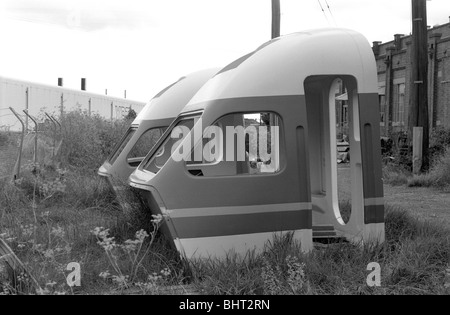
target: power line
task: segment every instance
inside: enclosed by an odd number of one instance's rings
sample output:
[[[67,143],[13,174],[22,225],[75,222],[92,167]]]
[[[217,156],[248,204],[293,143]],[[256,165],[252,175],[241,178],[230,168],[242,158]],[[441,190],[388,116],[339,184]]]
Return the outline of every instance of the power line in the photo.
[[[322,11],[328,24],[329,25],[330,25],[329,20],[324,9],[322,4],[320,0],[317,0]]]
[[[335,25],[336,27],[337,25],[337,24],[333,14],[327,0],[325,0],[325,2],[332,18]]]

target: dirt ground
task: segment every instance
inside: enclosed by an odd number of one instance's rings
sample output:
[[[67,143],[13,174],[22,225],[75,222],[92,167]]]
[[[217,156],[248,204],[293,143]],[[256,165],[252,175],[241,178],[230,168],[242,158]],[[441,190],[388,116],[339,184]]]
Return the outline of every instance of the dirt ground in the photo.
[[[384,191],[385,205],[397,206],[409,211],[422,219],[442,223],[450,227],[450,192],[446,192],[435,188],[411,187],[401,186],[393,186],[385,184],[384,187]],[[338,169],[338,176],[339,194],[341,201],[351,195],[349,189],[350,185],[350,169],[348,164],[339,164]]]

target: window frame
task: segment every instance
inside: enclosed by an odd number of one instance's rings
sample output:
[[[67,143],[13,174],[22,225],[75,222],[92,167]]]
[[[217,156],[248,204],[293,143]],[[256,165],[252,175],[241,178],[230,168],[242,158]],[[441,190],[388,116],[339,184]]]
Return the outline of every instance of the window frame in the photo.
[[[226,175],[200,176],[193,174],[189,171],[199,167],[215,167],[219,164],[227,161],[223,155],[221,160],[212,162],[194,163],[190,164],[185,161],[184,166],[185,170],[190,176],[198,178],[227,178],[247,176],[255,177],[264,176],[274,176],[279,174],[283,171],[286,166],[286,155],[285,138],[284,123],[281,115],[274,111],[270,111],[264,110],[260,111],[254,110],[256,111],[243,111],[226,113],[215,120],[210,126],[214,125],[222,119],[230,115],[243,115],[241,116],[267,113],[273,115],[277,118],[278,126],[278,168],[273,172],[245,173]],[[191,154],[193,154],[193,151],[198,144],[195,144],[192,148]],[[221,144],[221,150],[223,150],[223,138]],[[258,140],[259,142],[259,135]]]
[[[154,146],[158,144],[159,140],[165,133],[168,127],[166,126],[162,126],[158,127],[153,127],[146,130],[141,134],[131,149],[128,153],[125,159],[127,163],[131,166],[130,160],[137,159],[141,159],[141,161],[143,161],[147,155],[152,149]],[[130,157],[133,151],[138,145],[141,139],[142,139],[150,132],[155,130],[159,130],[160,131],[160,135],[157,140],[151,147],[144,156],[140,156]]]
[[[197,121],[201,118],[203,114],[203,110],[194,112],[183,114],[179,116],[173,121],[171,125],[168,126],[164,133],[160,138],[158,142],[156,143],[142,162],[139,167],[139,170],[150,173],[155,174],[159,173],[159,171],[155,173],[148,169],[148,168],[162,146],[165,146],[167,141],[170,137],[172,132],[178,125],[181,121],[190,119],[194,119],[194,127]],[[159,170],[161,170],[167,164],[168,158],[164,164]]]
[[[115,146],[111,154],[109,155],[107,160],[111,165],[115,163],[120,155],[121,155],[129,142],[134,135],[137,131],[138,127],[132,126],[127,129],[127,130],[120,140]]]

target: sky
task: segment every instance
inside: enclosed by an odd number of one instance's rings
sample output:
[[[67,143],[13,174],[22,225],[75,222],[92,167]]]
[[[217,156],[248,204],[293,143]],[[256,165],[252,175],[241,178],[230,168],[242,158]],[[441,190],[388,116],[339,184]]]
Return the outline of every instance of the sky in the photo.
[[[239,57],[252,51],[271,38],[271,0],[63,0],[0,0],[0,76],[8,77],[57,86],[57,78],[62,77],[66,88],[79,89],[81,78],[87,78],[87,91],[104,95],[106,88],[110,96],[123,97],[126,89],[128,99],[146,102],[162,89],[185,75],[198,70],[215,67],[221,68]],[[353,29],[363,34],[370,41],[392,41],[394,34],[411,34],[411,0],[281,0],[281,35],[315,28],[336,27]],[[428,26],[449,23],[450,0],[428,0]]]

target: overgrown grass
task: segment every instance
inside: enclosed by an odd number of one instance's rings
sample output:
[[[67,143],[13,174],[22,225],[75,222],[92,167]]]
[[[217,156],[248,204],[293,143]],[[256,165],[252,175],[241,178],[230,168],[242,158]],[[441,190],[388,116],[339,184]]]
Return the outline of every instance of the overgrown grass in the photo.
[[[431,169],[428,173],[419,175],[415,175],[410,179],[408,181],[408,187],[435,187],[447,189],[450,185],[450,147],[447,147],[442,155],[437,158],[433,165]]]
[[[450,186],[450,147],[447,147],[442,154],[436,156],[430,169],[427,173],[416,175],[399,165],[389,164],[385,165],[383,169],[383,181],[387,184],[394,186],[400,186],[405,185],[409,187],[432,187],[444,190],[448,190]]]
[[[144,251],[140,251],[139,258],[144,258],[138,268],[133,283],[127,283],[129,287],[135,287],[135,293],[150,294],[163,293],[162,288],[168,285],[190,283],[201,293],[206,294],[442,294],[450,293],[444,287],[445,269],[450,265],[450,233],[444,227],[421,221],[411,216],[407,211],[388,207],[386,218],[386,243],[375,247],[359,247],[345,242],[318,248],[308,255],[301,254],[300,246],[288,236],[275,238],[260,255],[250,252],[245,259],[231,253],[223,260],[212,259],[192,261],[188,270],[162,236],[156,237],[147,253],[149,242],[146,238],[142,243]],[[102,186],[95,176],[88,177],[79,185],[68,185],[58,198],[58,204],[52,203],[52,198],[45,200],[37,193],[6,182],[1,183],[0,201],[3,206],[0,215],[0,232],[39,283],[46,293],[85,294],[117,294],[127,287],[110,277],[114,272],[104,248],[97,243],[97,238],[90,232],[97,227],[106,227],[117,244],[127,244],[126,240],[133,240],[137,228],[128,222],[110,199],[99,198],[107,193],[107,186]],[[79,262],[82,268],[82,287],[73,291],[64,283],[67,272],[63,269],[71,262]],[[367,265],[372,262],[381,264],[382,286],[378,288],[371,288],[366,285]],[[124,253],[115,260],[125,275],[135,271]],[[76,181],[79,175],[67,173],[67,182]],[[93,187],[98,185],[97,190],[79,188],[83,186]],[[146,230],[149,234],[152,230],[149,223]]]
[[[405,185],[408,183],[408,179],[413,175],[410,174],[412,173],[407,170],[397,165],[389,164],[388,164],[383,167],[383,181],[385,184],[389,184],[393,186],[400,186]]]
[[[160,235],[150,241],[148,237],[141,238],[140,249],[130,246],[136,241],[135,234],[143,227],[143,235],[153,233],[154,227],[149,220],[145,225],[142,221],[139,228],[133,226],[124,216],[109,189],[108,185],[96,176],[83,176],[66,172],[65,189],[48,198],[40,191],[38,178],[33,175],[22,179],[18,185],[5,181],[0,182],[0,236],[5,239],[13,250],[25,265],[28,271],[37,281],[46,294],[64,293],[69,294],[75,293],[86,294],[120,293],[124,289],[138,285],[142,293],[157,292],[157,283],[176,284],[183,282],[184,270],[182,264],[163,237]],[[104,248],[98,244],[98,240],[92,232],[99,227],[106,227],[109,231],[109,236],[114,238],[117,248],[127,248],[115,255],[114,266],[120,266],[123,275],[134,273],[133,281],[125,284],[112,281],[113,268]],[[82,287],[72,291],[65,282],[68,273],[65,269],[70,262],[80,263],[82,272]],[[136,253],[136,261],[134,265],[130,264],[129,256],[132,252]],[[7,281],[0,276],[0,290]],[[35,287],[28,291],[15,293],[35,293]],[[109,272],[111,277],[99,277]],[[11,294],[13,288],[8,288]]]
[[[38,281],[42,293],[49,294],[87,294],[115,294],[134,285],[142,293],[158,293],[159,284],[177,284],[183,281],[185,272],[182,264],[165,239],[160,235],[149,239],[155,228],[150,221],[137,219],[131,223],[129,217],[125,217],[114,195],[106,181],[95,173],[106,158],[131,121],[119,121],[112,123],[95,116],[90,117],[80,112],[74,112],[67,115],[64,120],[63,163],[58,169],[41,165],[24,165],[19,181],[11,182],[11,176],[0,179],[0,237],[6,241],[24,264],[29,274]],[[36,285],[19,275],[5,276],[5,270],[0,270],[0,295],[3,288],[7,294],[36,293]],[[67,265],[72,262],[81,264],[82,278],[82,287],[72,290],[66,285]],[[115,248],[119,251],[114,254],[114,260],[108,259],[108,251],[99,244],[98,236],[93,233],[99,226],[109,230],[109,236],[114,238]],[[1,155],[11,157],[12,163],[16,155],[16,147],[11,145],[10,138],[2,138]],[[123,276],[134,274],[133,278],[124,285],[114,281],[114,269],[118,265]],[[20,282],[19,286],[10,286],[12,281]],[[130,254],[135,256],[134,264],[130,262]]]
[[[195,261],[192,265],[198,290],[206,294],[349,294],[449,294],[445,286],[445,271],[450,262],[450,239],[449,232],[446,228],[421,221],[411,216],[407,211],[388,207],[386,219],[386,243],[376,246],[359,246],[348,243],[339,243],[325,247],[316,248],[309,256],[301,254],[299,245],[289,237],[275,238],[262,255],[257,256],[249,254],[249,259],[243,260],[232,254],[223,261],[212,259]],[[365,282],[369,273],[366,268],[370,262],[378,262],[381,267],[381,287],[370,288]]]
[[[142,294],[161,294],[164,286],[190,283],[202,294],[449,294],[445,287],[445,270],[450,264],[450,234],[447,228],[422,221],[411,216],[407,211],[387,207],[386,222],[386,243],[376,246],[358,246],[344,242],[318,248],[308,255],[302,255],[299,244],[294,242],[290,236],[275,237],[260,255],[250,251],[244,259],[232,252],[223,260],[211,259],[191,261],[188,268],[179,258],[178,254],[160,234],[151,237],[155,230],[145,202],[129,190],[129,201],[135,211],[128,215],[123,213],[107,183],[96,174],[96,170],[110,152],[127,125],[126,121],[114,124],[74,112],[65,125],[64,163],[60,169],[42,168],[24,170],[22,179],[12,184],[9,179],[0,180],[0,234],[23,262],[30,275],[38,281],[43,293],[50,294],[119,294],[125,289],[133,288]],[[35,293],[36,287],[26,279],[16,279],[27,285],[16,287],[7,284],[12,280],[0,271],[0,289],[6,289],[8,294]],[[68,272],[64,269],[71,261],[81,264],[82,280],[80,288],[70,289],[65,282]],[[366,285],[367,265],[374,261],[381,265],[382,286],[372,289]],[[443,179],[429,179],[433,186],[447,180],[442,174],[448,174],[449,159],[443,158],[442,163],[429,173]],[[410,180],[407,173],[394,168],[385,170],[385,176],[396,172],[405,176],[399,183],[405,184]],[[348,219],[348,203],[341,206],[344,219]],[[399,180],[392,176],[392,182]]]

